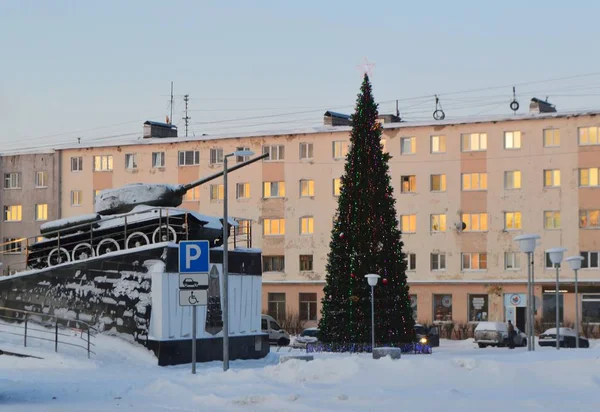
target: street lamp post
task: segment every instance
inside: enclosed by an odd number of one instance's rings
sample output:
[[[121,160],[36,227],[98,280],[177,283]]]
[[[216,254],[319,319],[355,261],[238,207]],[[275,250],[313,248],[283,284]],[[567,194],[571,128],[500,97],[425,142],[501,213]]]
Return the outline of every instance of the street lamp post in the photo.
[[[575,276],[575,292],[576,320],[575,324],[576,338],[576,348],[579,348],[579,305],[578,282],[578,271],[581,267],[582,261],[585,259],[581,256],[572,256],[565,259],[568,263],[574,272]]]
[[[556,269],[556,284],[555,288],[556,306],[556,349],[559,350],[560,348],[560,327],[559,304],[559,298],[560,294],[559,289],[559,273],[560,263],[562,262],[564,253],[567,249],[563,248],[553,248],[546,251],[549,255],[551,261]]]
[[[527,328],[526,326],[528,351],[532,351],[535,350],[535,343],[534,341],[535,337],[534,322],[535,304],[534,302],[535,296],[533,268],[533,253],[536,247],[536,243],[540,236],[536,234],[525,234],[514,237],[514,240],[518,242],[521,251],[527,254],[528,281],[527,294]]]
[[[228,157],[235,156],[252,156],[254,152],[247,150],[242,150],[223,155],[223,187],[224,191],[223,206],[223,264],[223,308],[222,312],[223,316],[223,370],[226,371],[229,369],[229,329],[228,306],[228,237],[229,233],[228,216],[228,172],[227,163]]]
[[[375,332],[374,309],[374,288],[377,284],[378,280],[380,276],[376,274],[368,274],[364,276],[367,278],[368,283],[371,287],[371,328],[372,352],[374,357],[373,351],[375,347]]]

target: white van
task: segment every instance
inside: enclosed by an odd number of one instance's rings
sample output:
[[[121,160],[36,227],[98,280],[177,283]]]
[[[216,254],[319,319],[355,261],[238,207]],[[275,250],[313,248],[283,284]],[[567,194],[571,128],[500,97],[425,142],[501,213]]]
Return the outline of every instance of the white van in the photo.
[[[268,315],[263,314],[261,320],[261,328],[263,333],[268,333],[269,337],[270,344],[276,344],[280,346],[288,346],[290,343],[290,337],[288,333],[280,327],[280,326],[274,318]]]

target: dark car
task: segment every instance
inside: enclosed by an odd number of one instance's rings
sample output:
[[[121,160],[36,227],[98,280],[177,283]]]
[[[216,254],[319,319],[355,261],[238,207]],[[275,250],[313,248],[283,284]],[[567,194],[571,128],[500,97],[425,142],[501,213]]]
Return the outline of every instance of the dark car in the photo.
[[[415,324],[415,330],[417,341],[422,344],[426,344],[432,347],[439,347],[440,343],[440,339],[439,330],[437,326],[426,327],[420,324]]]
[[[573,329],[569,328],[561,327],[559,331],[559,335],[560,347],[569,348],[576,348],[576,338],[577,334]],[[556,347],[556,328],[552,328],[547,330],[539,336],[538,344],[543,347],[545,346]],[[579,348],[589,348],[589,341],[585,337],[581,336],[579,338]]]

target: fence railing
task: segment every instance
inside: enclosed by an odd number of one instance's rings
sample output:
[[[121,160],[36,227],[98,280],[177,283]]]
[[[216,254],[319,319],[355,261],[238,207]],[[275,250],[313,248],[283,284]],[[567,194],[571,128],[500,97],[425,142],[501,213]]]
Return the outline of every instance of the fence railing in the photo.
[[[0,307],[0,334],[22,337],[23,346],[27,347],[28,341],[35,340],[50,342],[54,344],[55,352],[58,352],[59,345],[78,348],[85,350],[89,359],[91,354],[97,354],[92,349],[96,346],[93,340],[96,337],[98,330],[85,322],[41,313],[4,307]]]
[[[75,225],[49,232],[36,236],[12,239],[0,244],[0,258],[4,263],[1,274],[6,275],[29,269],[38,269],[72,261],[82,260],[112,252],[168,241],[176,243],[190,239],[189,213],[183,210],[157,207],[112,217],[106,217],[100,220]],[[239,226],[233,228],[228,239],[228,245],[235,247],[252,247],[252,231],[250,220],[233,218],[238,222]]]

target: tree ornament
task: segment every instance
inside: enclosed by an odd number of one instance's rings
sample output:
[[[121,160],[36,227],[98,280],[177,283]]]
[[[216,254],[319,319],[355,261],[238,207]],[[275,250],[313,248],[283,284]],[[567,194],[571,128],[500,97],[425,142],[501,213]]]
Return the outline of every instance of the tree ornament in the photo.
[[[382,283],[384,284],[382,285],[386,285],[388,284],[388,280],[387,278],[383,278]]]
[[[345,236],[343,232],[342,231],[339,235],[340,239],[344,239],[344,235]]]

